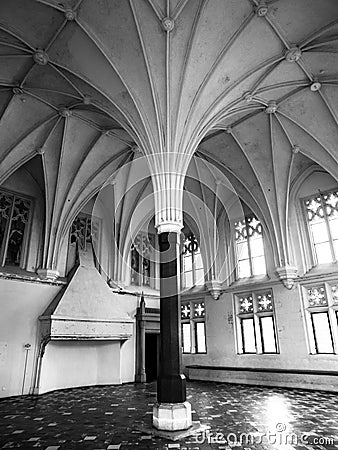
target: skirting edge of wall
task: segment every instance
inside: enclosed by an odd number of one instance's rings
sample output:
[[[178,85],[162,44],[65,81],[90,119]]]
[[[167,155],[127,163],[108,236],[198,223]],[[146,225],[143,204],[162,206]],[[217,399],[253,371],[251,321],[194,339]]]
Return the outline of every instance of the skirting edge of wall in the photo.
[[[234,368],[235,369],[228,368],[195,366],[187,366],[189,380],[224,382],[234,384],[240,384],[266,386],[292,388],[296,388],[312,390],[321,390],[333,392],[338,392],[338,373],[325,373],[305,371],[273,371],[261,369],[259,370],[242,369]]]

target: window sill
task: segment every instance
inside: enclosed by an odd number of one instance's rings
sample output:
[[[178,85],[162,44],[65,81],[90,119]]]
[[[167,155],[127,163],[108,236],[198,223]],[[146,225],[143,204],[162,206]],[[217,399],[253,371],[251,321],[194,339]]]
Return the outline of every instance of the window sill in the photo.
[[[5,266],[0,268],[0,279],[27,282],[42,284],[63,285],[67,284],[67,279],[62,277],[61,277],[54,281],[41,279],[35,272],[30,272],[19,267],[15,266]]]
[[[309,270],[302,276],[297,279],[301,282],[309,281],[314,279],[318,279],[319,282],[322,279],[337,278],[338,264],[337,262],[333,263],[323,264],[315,266]]]
[[[182,352],[182,355],[194,355],[192,356],[201,355],[207,355],[207,352]]]
[[[270,286],[274,283],[281,283],[277,278],[272,278],[268,275],[260,275],[258,276],[248,277],[239,279],[235,281],[229,286],[224,288],[222,292],[230,292],[241,289],[250,289],[265,288],[267,284]]]

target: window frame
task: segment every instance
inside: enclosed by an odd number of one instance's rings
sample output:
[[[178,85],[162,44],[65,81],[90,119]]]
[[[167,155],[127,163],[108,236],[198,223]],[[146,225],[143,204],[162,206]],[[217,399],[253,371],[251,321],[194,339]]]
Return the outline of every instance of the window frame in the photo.
[[[194,233],[190,233],[189,235],[185,237],[183,244],[183,248],[181,260],[182,271],[181,272],[181,284],[184,289],[190,289],[195,286],[203,286],[205,283],[205,277],[203,259],[200,245]],[[188,250],[185,251],[186,247],[186,241],[189,240],[192,245],[195,243],[198,245],[196,250],[189,251],[189,257],[191,257],[191,270],[185,271],[184,262],[187,257],[186,254]],[[197,271],[203,271],[203,283],[197,285]],[[186,282],[186,273],[190,273],[191,271],[192,277],[192,285],[188,286]],[[202,267],[196,267],[196,254],[200,255],[202,263]]]
[[[266,247],[265,240],[263,225],[261,221],[257,217],[254,213],[245,214],[244,221],[245,219],[246,238],[242,243],[246,243],[248,251],[248,259],[250,271],[250,275],[240,277],[239,270],[239,262],[244,260],[240,260],[239,257],[238,243],[236,240],[236,223],[243,221],[243,218],[239,218],[232,221],[232,227],[234,235],[233,242],[233,252],[234,256],[235,268],[236,280],[242,280],[246,278],[252,278],[258,276],[263,276],[267,275]],[[265,267],[265,272],[258,274],[254,274],[253,265],[253,259],[255,258],[252,254],[252,250],[251,245],[252,237],[249,232],[249,227],[250,225],[248,221],[254,219],[258,221],[261,228],[261,236],[263,248],[263,254]]]
[[[237,349],[237,354],[244,355],[275,355],[280,354],[280,352],[277,329],[277,324],[275,308],[275,303],[272,288],[268,288],[266,289],[260,289],[256,291],[249,291],[234,293],[233,298],[234,312],[236,319],[236,325],[235,329]],[[261,319],[265,317],[272,317],[274,336],[274,341],[275,351],[271,352],[265,351],[266,342],[265,344],[262,328]],[[243,331],[243,320],[253,319],[253,326],[256,352],[249,352],[245,351],[245,337]],[[270,294],[272,309],[270,310],[259,310],[259,296]],[[240,298],[250,298],[252,302],[252,311],[244,312],[240,310],[241,307],[240,302]]]
[[[135,246],[135,241],[137,237],[140,237],[141,239],[146,238],[151,246],[156,250],[156,243],[155,234],[149,233],[143,231],[139,231],[132,242],[130,246],[130,285],[149,288],[156,289],[156,273],[158,264],[153,260],[145,257]],[[144,283],[144,279],[143,268],[143,264],[144,260],[149,261],[149,285]],[[138,271],[135,271],[132,267],[131,261],[133,249],[135,248],[138,259]],[[137,276],[137,281],[136,283],[132,281],[133,277],[133,272],[136,272]],[[148,239],[150,235],[151,239]]]
[[[310,195],[300,198],[302,215],[303,222],[305,226],[307,241],[309,245],[312,261],[313,265],[318,266],[325,264],[332,264],[338,262],[338,251],[336,255],[336,252],[333,243],[332,235],[328,217],[326,213],[326,210],[323,204],[323,196],[331,193],[338,192],[338,187],[322,191],[319,189],[317,193],[314,193]],[[324,214],[323,218],[325,222],[327,232],[329,240],[328,241],[332,258],[332,261],[324,263],[319,263],[314,241],[311,229],[311,225],[309,220],[307,211],[306,202],[319,196],[320,198],[322,207]]]
[[[242,317],[241,319],[240,317],[241,337],[241,346],[242,352],[240,353],[247,354],[256,354],[257,352],[257,337],[256,333],[255,322],[254,317]],[[243,322],[248,320],[252,321],[253,330],[254,338],[254,346],[256,350],[255,352],[245,351],[246,344],[245,341],[245,337],[243,329]]]
[[[74,224],[77,219],[86,219],[85,230],[85,244],[83,248],[80,246],[79,248],[85,251],[87,250],[87,243],[92,241],[92,234],[90,230],[90,241],[87,241],[86,236],[87,236],[88,222],[90,222],[90,227],[92,219],[96,219],[98,227],[97,250],[97,256],[94,250],[96,250],[93,243],[93,254],[96,268],[101,274],[102,272],[100,261],[101,260],[102,230],[102,219],[89,213],[84,212],[80,211],[76,216],[73,221],[69,229],[68,247],[67,258],[67,267],[71,259],[71,251],[72,253],[71,247],[78,243],[78,239],[76,237],[76,242],[71,242],[72,236],[72,228]],[[67,268],[70,269],[70,267]]]
[[[182,346],[181,344],[183,354],[207,354],[207,350],[206,315],[206,310],[205,299],[196,299],[192,300],[181,300],[181,334]],[[198,323],[204,323],[204,331],[205,351],[198,351],[197,326]],[[190,325],[190,351],[184,351],[183,325],[188,324]],[[198,304],[203,304],[203,310],[204,308],[203,316],[195,316],[195,305],[200,305]],[[182,312],[184,305],[189,305],[190,309],[189,317],[183,318]]]
[[[4,232],[4,242],[5,243],[1,242],[0,247],[0,267],[18,267],[22,269],[26,268],[29,250],[29,236],[31,236],[32,230],[33,214],[34,216],[35,199],[31,196],[19,193],[20,192],[5,189],[1,187],[0,192],[1,194],[13,196],[13,201],[11,207],[9,220]],[[28,218],[24,232],[21,249],[20,261],[18,265],[6,264],[7,250],[8,252],[9,233],[11,228],[11,224],[15,199],[17,198],[31,202],[30,203]]]
[[[307,337],[308,349],[310,355],[315,355],[334,356],[338,354],[338,280],[334,280],[314,282],[301,285],[302,297],[302,304],[304,315],[305,332]],[[315,328],[313,321],[313,314],[317,314],[319,313],[327,313],[330,334],[333,351],[331,352],[319,352]],[[324,288],[324,293],[326,300],[326,304],[322,305],[310,305],[309,294],[308,295],[309,290],[317,289],[320,288]],[[332,288],[336,288],[337,294],[335,294]]]

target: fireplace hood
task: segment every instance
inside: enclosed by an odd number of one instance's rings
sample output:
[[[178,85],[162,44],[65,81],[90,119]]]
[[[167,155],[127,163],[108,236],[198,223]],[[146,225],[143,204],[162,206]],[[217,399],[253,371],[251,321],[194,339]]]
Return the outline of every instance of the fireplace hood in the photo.
[[[40,317],[40,333],[41,343],[45,344],[51,340],[118,340],[123,341],[132,337],[134,320],[122,309],[120,297],[112,292],[95,267],[93,251],[91,247],[86,251],[78,250],[78,263],[70,277],[69,283],[60,291]]]

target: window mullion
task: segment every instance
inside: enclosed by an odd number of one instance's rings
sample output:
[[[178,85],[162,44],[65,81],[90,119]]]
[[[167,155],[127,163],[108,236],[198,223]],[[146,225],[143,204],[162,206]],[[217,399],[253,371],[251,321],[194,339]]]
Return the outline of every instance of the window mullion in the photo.
[[[253,309],[254,315],[253,313],[256,342],[256,353],[261,354],[263,353],[262,338],[262,336],[260,324],[260,319],[258,313],[258,307],[257,303],[258,301],[256,293],[252,293],[253,305]]]
[[[191,263],[192,271],[192,275],[193,285],[194,287],[196,283],[196,279],[195,264],[195,259],[194,250],[192,249],[191,257],[192,265]]]
[[[330,321],[332,337],[333,341],[334,351],[337,355],[338,352],[338,323],[337,319],[336,310],[333,308],[334,304],[332,297],[330,284],[326,283],[325,284],[325,288],[328,301],[329,323]]]
[[[143,257],[142,253],[139,253],[139,268],[138,281],[138,285],[141,286],[143,285]]]
[[[260,321],[259,316],[255,313],[253,318],[254,318],[255,333],[256,341],[256,353],[261,354],[263,353],[262,339],[262,335],[260,327]]]
[[[86,253],[87,249],[87,241],[88,225],[88,217],[85,218],[85,222],[84,239],[84,250]]]
[[[333,262],[336,262],[336,258],[334,249],[332,235],[331,236],[331,231],[325,205],[323,199],[322,193],[320,191],[319,195],[323,212],[323,214],[327,230],[329,239],[329,243],[332,257]]]
[[[193,302],[190,302],[190,331],[191,347],[190,352],[192,353],[196,353],[195,330],[195,325],[193,317],[194,317],[194,307],[195,307]]]
[[[11,225],[13,216],[15,202],[16,196],[13,195],[12,199],[12,203],[9,216],[4,235],[4,243],[2,252],[2,256],[1,265],[4,266],[5,264],[7,254],[7,250],[10,236]]]
[[[247,240],[248,254],[250,270],[250,275],[253,276],[253,267],[252,262],[251,249],[251,245],[249,233],[249,227],[246,219],[245,218],[245,223],[247,236]]]

